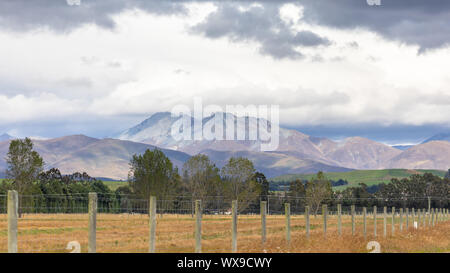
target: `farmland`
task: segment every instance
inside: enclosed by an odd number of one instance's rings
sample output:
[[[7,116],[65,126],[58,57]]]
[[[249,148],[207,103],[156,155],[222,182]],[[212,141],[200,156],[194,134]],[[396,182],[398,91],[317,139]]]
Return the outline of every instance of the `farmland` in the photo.
[[[428,172],[443,178],[446,171],[434,170],[417,170],[395,169],[387,169],[385,170],[359,170],[348,172],[332,172],[326,173],[326,177],[332,180],[336,181],[340,179],[349,181],[349,185],[334,187],[335,190],[340,190],[350,186],[358,186],[359,183],[364,183],[369,186],[384,183],[389,183],[393,177],[400,179],[409,177],[414,174],[423,174]],[[287,174],[270,179],[270,184],[277,184],[281,182],[292,181],[297,179],[306,180],[310,179],[316,174]],[[102,181],[110,190],[114,191],[119,187],[128,185],[128,181]],[[0,184],[4,179],[0,179]]]
[[[388,169],[384,170],[359,170],[348,172],[332,172],[326,173],[326,178],[336,181],[340,179],[347,180],[350,184],[343,186],[335,187],[333,188],[339,190],[351,186],[358,186],[359,183],[364,183],[369,186],[370,186],[382,183],[389,183],[391,179],[396,178],[400,179],[409,177],[415,174],[423,174],[428,172],[441,177],[444,177],[446,171],[434,170],[418,170],[396,169]],[[297,179],[304,180],[308,180],[312,178],[315,174],[289,174],[287,175],[279,176],[272,179],[270,182],[276,184],[285,181],[292,181]]]
[[[127,186],[128,184],[128,182],[126,181],[102,181],[110,190],[114,191],[118,188],[122,186]]]
[[[240,215],[238,219],[238,252],[369,252],[366,248],[367,242],[376,239],[381,245],[381,252],[450,252],[450,221],[440,222],[434,227],[420,227],[417,231],[410,225],[408,230],[399,231],[399,223],[397,218],[395,236],[391,236],[390,227],[390,221],[388,221],[388,236],[383,238],[383,217],[378,217],[377,222],[378,238],[372,237],[373,225],[372,220],[368,221],[368,237],[364,240],[362,218],[358,215],[355,236],[351,236],[351,216],[343,216],[343,236],[337,236],[337,219],[335,215],[329,216],[327,236],[323,236],[322,218],[311,216],[311,235],[309,241],[305,236],[305,221],[303,215],[295,215],[291,216],[292,240],[289,247],[285,239],[285,218],[281,215],[267,215],[267,243],[262,247],[261,240],[261,221],[259,215]],[[88,226],[88,214],[26,214],[19,220],[18,235],[18,242],[19,252],[69,252],[66,248],[68,241],[78,241],[81,245],[81,252],[87,252]],[[99,213],[97,221],[97,252],[147,252],[149,228],[148,223],[148,216],[144,214],[105,214]],[[191,215],[158,215],[156,234],[156,252],[194,252],[195,243],[194,236],[194,228],[195,222]],[[231,252],[231,216],[225,215],[204,215],[202,222],[202,252]],[[0,252],[6,252],[7,232],[7,226],[6,215],[0,215]]]

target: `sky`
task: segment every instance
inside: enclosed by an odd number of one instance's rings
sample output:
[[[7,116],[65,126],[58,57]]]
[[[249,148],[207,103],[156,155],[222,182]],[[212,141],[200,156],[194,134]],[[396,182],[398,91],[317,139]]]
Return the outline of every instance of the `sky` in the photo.
[[[21,137],[27,136],[47,138],[73,134],[83,134],[95,137],[111,137],[160,111],[170,111],[173,106],[180,104],[193,105],[193,97],[200,97],[204,104],[280,105],[280,124],[309,134],[337,139],[358,135],[391,144],[417,143],[436,133],[450,130],[450,74],[447,67],[450,62],[450,0],[381,0],[381,6],[369,6],[365,0],[243,1],[81,0],[79,5],[68,5],[77,1],[55,0],[1,0],[0,5],[0,132]]]

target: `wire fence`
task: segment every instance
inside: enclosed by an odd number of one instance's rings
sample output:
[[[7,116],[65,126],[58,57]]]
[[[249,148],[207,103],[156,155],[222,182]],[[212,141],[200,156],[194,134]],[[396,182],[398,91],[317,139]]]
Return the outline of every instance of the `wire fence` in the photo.
[[[396,231],[414,228],[414,221],[418,227],[429,227],[440,220],[448,219],[448,198],[413,198],[408,200],[398,199],[369,200],[368,206],[352,205],[367,201],[363,198],[351,199],[324,199],[314,205],[308,198],[296,197],[265,196],[254,200],[238,200],[238,223],[240,244],[253,244],[262,232],[261,221],[261,204],[266,204],[265,210],[268,216],[266,226],[268,234],[281,237],[286,228],[285,214],[286,210],[285,204],[289,202],[292,236],[304,236],[307,229],[313,234],[322,231],[324,223],[323,217],[326,212],[328,232],[356,233],[365,234],[374,229],[380,234],[385,233],[384,221],[390,221]],[[88,251],[89,225],[89,194],[47,195],[18,195],[18,252],[70,252],[72,248],[68,248],[69,242],[78,242],[82,253]],[[149,217],[149,200],[132,195],[103,195],[99,194],[97,198],[96,221],[96,252],[148,252],[150,232]],[[196,220],[195,215],[195,199],[190,196],[177,196],[160,199],[156,201],[157,214],[156,249],[160,252],[193,252],[195,248],[193,237]],[[201,199],[203,252],[229,252],[231,243],[232,200],[221,196],[209,196]],[[0,195],[0,252],[8,252],[8,238],[7,195]],[[393,215],[390,204],[404,204],[413,203],[419,205],[410,207],[396,207]],[[310,216],[308,227],[305,218],[306,210]],[[442,204],[442,208],[431,204]],[[387,215],[383,213],[387,206]],[[326,211],[322,210],[326,204]],[[341,222],[338,227],[339,217]]]
[[[8,252],[7,251],[7,214],[6,216],[7,210],[7,196],[5,195],[0,195],[0,253]]]

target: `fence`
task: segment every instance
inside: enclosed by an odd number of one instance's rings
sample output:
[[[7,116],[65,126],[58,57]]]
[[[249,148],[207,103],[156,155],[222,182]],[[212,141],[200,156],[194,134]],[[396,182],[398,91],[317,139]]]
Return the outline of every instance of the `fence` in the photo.
[[[431,228],[448,219],[448,208],[427,206],[434,203],[448,204],[447,200],[426,199],[422,207],[390,207],[386,205],[399,200],[376,200],[376,205],[364,207],[352,205],[352,199],[340,200],[326,200],[314,205],[303,198],[294,198],[268,197],[252,202],[244,200],[231,200],[221,197],[207,197],[202,200],[196,200],[187,196],[180,196],[158,200],[154,197],[143,199],[129,195],[98,195],[94,193],[59,195],[19,195],[14,191],[9,191],[7,195],[0,195],[0,252],[67,252],[71,250],[79,252],[238,252],[238,245],[253,244],[257,241],[264,246],[270,234],[283,233],[285,243],[290,244],[293,237],[300,236],[308,237],[321,233],[325,238],[331,234],[344,234],[361,235],[365,238],[375,238],[379,236],[393,236],[398,233],[414,229]],[[414,201],[421,203],[422,199]]]

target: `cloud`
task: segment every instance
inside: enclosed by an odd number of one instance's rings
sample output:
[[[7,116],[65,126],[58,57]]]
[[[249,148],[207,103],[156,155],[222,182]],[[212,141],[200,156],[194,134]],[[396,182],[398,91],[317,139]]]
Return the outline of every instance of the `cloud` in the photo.
[[[337,1],[331,0],[304,0],[300,2],[304,8],[304,15],[303,20],[310,23],[345,29],[365,28],[375,32],[389,39],[399,41],[408,44],[418,45],[420,52],[449,45],[450,40],[450,28],[448,28],[448,24],[450,16],[450,1],[444,0],[381,0],[381,6],[370,6],[363,0],[341,0]]]
[[[363,5],[353,6],[344,0],[317,0],[315,6],[308,1],[296,2],[298,9],[286,8],[286,4],[271,2],[250,3],[242,1],[184,5],[189,11],[188,16],[171,16],[184,13],[181,2],[175,2],[177,8],[163,10],[167,16],[159,16],[157,11],[137,12],[133,10],[142,1],[129,1],[124,3],[84,0],[81,7],[65,6],[65,0],[61,0],[61,9],[73,10],[79,8],[80,18],[73,16],[52,15],[58,5],[38,7],[48,2],[40,0],[27,2],[29,11],[20,10],[13,14],[12,6],[19,8],[24,1],[2,0],[0,4],[0,59],[8,65],[0,66],[0,133],[17,128],[21,136],[30,135],[53,136],[80,133],[101,137],[114,134],[135,124],[157,111],[168,111],[178,103],[192,104],[192,97],[201,96],[206,104],[280,105],[281,122],[290,126],[339,127],[345,132],[345,126],[362,128],[390,126],[426,126],[430,124],[450,125],[448,118],[450,114],[450,79],[443,67],[450,62],[450,49],[441,49],[417,56],[417,46],[403,45],[380,37],[376,32],[388,38],[402,41],[407,33],[400,29],[411,20],[404,16],[396,19],[396,11],[384,0],[382,8]],[[436,9],[422,11],[404,6],[417,18],[416,23],[430,26],[434,15],[441,19],[441,13]],[[442,28],[421,34],[433,36],[446,31]],[[112,23],[97,27],[93,25],[112,18]],[[403,34],[389,36],[392,30],[383,29],[383,25]],[[40,27],[54,29],[54,31],[29,31]],[[99,8],[108,3],[116,7],[109,10]],[[95,9],[87,9],[81,13],[83,5],[90,5]],[[25,16],[35,10],[36,18]],[[447,4],[443,3],[442,14],[446,13]],[[398,14],[406,12],[398,6]],[[26,32],[17,34],[10,29]],[[304,57],[301,61],[289,61]],[[370,16],[384,21],[379,22]]]
[[[282,19],[280,12],[280,4],[268,3],[264,3],[264,5],[247,5],[244,7],[234,4],[227,3],[217,4],[217,10],[208,15],[205,20],[192,27],[192,32],[200,34],[208,38],[214,39],[226,37],[235,42],[244,42],[248,41],[260,43],[259,51],[263,54],[271,56],[276,59],[280,59],[289,58],[294,59],[303,57],[303,55],[298,49],[298,47],[313,47],[330,44],[329,40],[314,33],[306,30],[298,31],[294,31],[291,22]]]
[[[39,28],[47,28],[60,33],[68,32],[86,24],[94,24],[109,29],[114,28],[116,24],[112,17],[125,11],[137,9],[157,15],[188,14],[187,4],[198,2],[216,3],[218,9],[194,29],[208,38],[228,37],[236,41],[250,40],[260,43],[260,52],[277,58],[298,58],[303,56],[295,47],[325,45],[330,41],[316,33],[306,32],[292,33],[289,25],[298,21],[344,29],[366,28],[389,39],[419,46],[419,51],[423,52],[448,45],[450,41],[450,30],[447,25],[450,14],[450,0],[381,0],[381,6],[369,6],[365,0],[304,0],[300,1],[278,0],[258,1],[256,6],[253,1],[206,1],[176,0],[172,1],[158,0],[81,0],[81,5],[69,6],[66,0],[1,0],[0,5],[0,28],[17,31],[27,31]],[[287,4],[302,7],[301,17],[289,13],[288,20],[279,12]],[[243,10],[242,5],[252,8]]]
[[[183,3],[179,2],[166,1],[130,0],[125,1],[121,0],[81,0],[81,5],[68,5],[66,0],[2,0],[0,3],[0,27],[16,31],[27,31],[39,28],[47,28],[59,32],[67,32],[86,24],[95,24],[102,27],[112,29],[115,25],[112,16],[128,10],[139,9],[150,13],[159,15],[176,14],[182,14],[186,12]]]
[[[368,29],[388,39],[411,45],[417,45],[421,54],[428,50],[444,47],[450,45],[450,28],[448,28],[448,21],[450,17],[450,1],[444,0],[381,0],[381,6],[369,6],[365,0],[305,0],[301,1],[260,1],[258,5],[246,10],[239,9],[239,4],[218,4],[218,10],[210,15],[205,21],[196,26],[195,30],[210,38],[219,38],[227,36],[234,41],[243,41],[247,40],[256,41],[261,44],[260,52],[278,58],[298,58],[304,56],[295,48],[299,46],[308,46],[327,45],[330,41],[318,34],[312,32],[295,34],[290,31],[291,24],[295,24],[295,20],[284,20],[283,16],[279,14],[279,9],[285,7],[287,3],[294,3],[301,6],[301,18],[297,18],[299,22],[341,29]],[[248,1],[238,1],[242,5]]]

